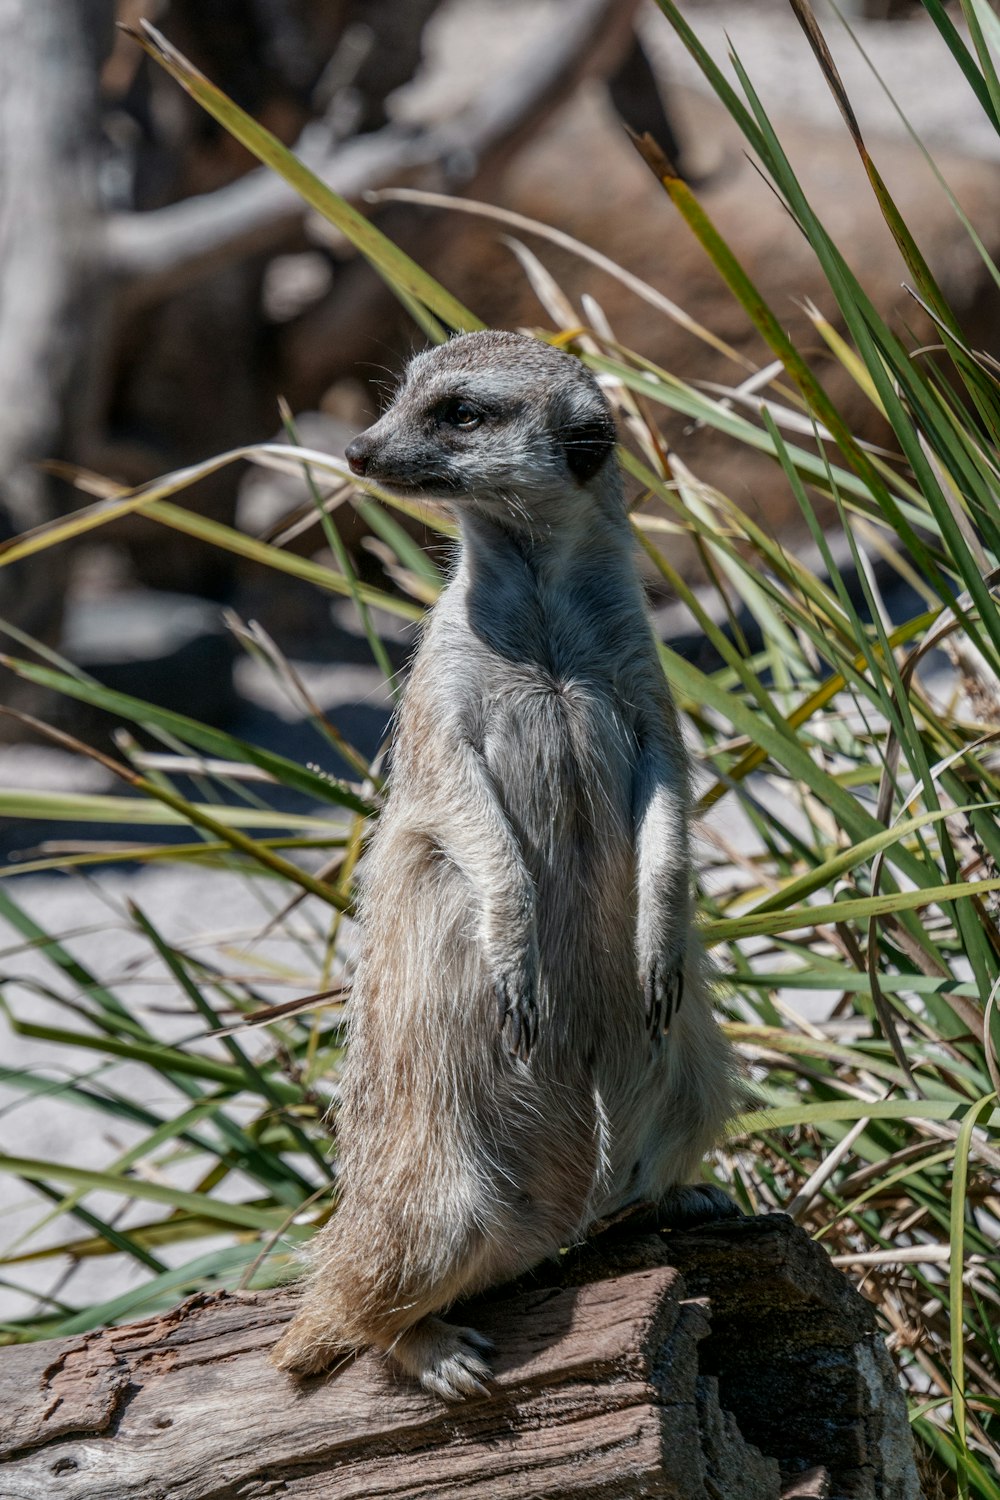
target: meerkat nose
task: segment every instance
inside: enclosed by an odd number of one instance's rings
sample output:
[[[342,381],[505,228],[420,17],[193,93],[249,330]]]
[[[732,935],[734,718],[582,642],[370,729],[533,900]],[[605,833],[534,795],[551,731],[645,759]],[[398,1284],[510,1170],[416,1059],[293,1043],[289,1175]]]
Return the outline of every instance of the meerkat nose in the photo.
[[[370,449],[360,436],[352,440],[345,449],[345,457],[353,473],[362,476],[367,472],[370,456]]]

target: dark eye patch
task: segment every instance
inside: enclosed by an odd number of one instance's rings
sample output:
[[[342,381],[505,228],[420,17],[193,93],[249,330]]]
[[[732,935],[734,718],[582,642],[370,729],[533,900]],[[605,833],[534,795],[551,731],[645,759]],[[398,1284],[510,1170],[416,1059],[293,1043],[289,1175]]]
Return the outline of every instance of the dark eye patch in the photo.
[[[481,424],[485,415],[483,409],[475,403],[459,397],[453,397],[442,402],[435,408],[434,415],[438,424],[453,427],[463,431],[471,431]]]

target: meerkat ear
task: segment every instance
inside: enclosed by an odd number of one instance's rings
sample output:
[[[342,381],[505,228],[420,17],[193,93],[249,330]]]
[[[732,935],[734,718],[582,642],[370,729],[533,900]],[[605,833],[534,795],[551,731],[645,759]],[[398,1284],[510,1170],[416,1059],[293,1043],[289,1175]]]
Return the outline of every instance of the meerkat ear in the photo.
[[[579,483],[584,483],[593,478],[614,448],[616,440],[615,427],[610,415],[601,416],[595,415],[589,419],[564,428],[559,433],[559,440],[568,468]]]

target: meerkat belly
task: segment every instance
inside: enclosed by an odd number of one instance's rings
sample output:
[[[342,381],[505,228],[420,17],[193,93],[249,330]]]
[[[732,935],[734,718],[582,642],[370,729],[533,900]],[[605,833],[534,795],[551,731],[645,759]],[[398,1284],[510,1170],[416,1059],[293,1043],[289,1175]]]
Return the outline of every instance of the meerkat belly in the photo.
[[[610,691],[591,683],[541,680],[507,693],[493,708],[483,750],[537,891],[540,952],[544,979],[550,989],[577,990],[581,984],[635,987],[635,867],[632,790],[636,748],[633,736]]]
[[[540,686],[507,695],[494,708],[483,750],[537,889],[542,1019],[533,1080],[513,1084],[514,1091],[542,1087],[551,1066],[561,1079],[558,1096],[546,1097],[546,1111],[566,1113],[567,1129],[551,1133],[546,1151],[533,1139],[526,1156],[551,1178],[573,1175],[574,1166],[591,1174],[582,1222],[651,1192],[666,1174],[660,1159],[669,1145],[666,1123],[683,1088],[675,1074],[669,1050],[650,1047],[636,951],[637,891],[633,787],[638,751],[633,733],[611,691],[572,682],[553,690]]]

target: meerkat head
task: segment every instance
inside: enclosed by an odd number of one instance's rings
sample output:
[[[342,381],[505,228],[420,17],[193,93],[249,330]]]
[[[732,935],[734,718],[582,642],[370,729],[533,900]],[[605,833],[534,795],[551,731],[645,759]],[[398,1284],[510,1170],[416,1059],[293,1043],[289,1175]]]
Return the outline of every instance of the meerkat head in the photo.
[[[392,405],[377,422],[347,445],[346,456],[353,472],[389,489],[448,503],[460,518],[464,511],[476,511],[513,530],[546,527],[571,518],[581,520],[595,504],[621,507],[620,487],[613,455],[616,433],[609,405],[595,380],[577,359],[525,335],[488,331],[459,336],[411,360]]]

